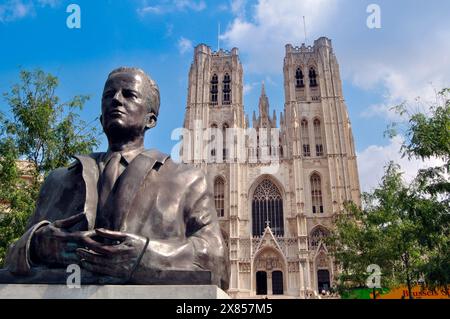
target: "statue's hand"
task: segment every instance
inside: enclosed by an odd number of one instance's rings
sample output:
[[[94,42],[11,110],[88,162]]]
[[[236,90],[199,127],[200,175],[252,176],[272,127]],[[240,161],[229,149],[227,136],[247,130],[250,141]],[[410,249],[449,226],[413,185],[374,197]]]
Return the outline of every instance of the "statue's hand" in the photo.
[[[144,237],[128,233],[112,231],[103,229],[97,229],[95,238],[99,237],[114,242],[111,244],[105,244],[95,240],[90,237],[85,237],[85,245],[91,250],[83,249],[77,249],[77,253],[81,260],[81,265],[87,270],[93,272],[120,278],[129,278],[137,265],[147,243],[147,239]]]
[[[76,249],[80,247],[80,244],[84,242],[84,238],[88,238],[95,235],[95,231],[69,232],[67,230],[83,220],[85,215],[84,212],[63,220],[59,220],[38,229],[33,235],[31,243],[31,259],[35,262],[53,266],[66,266],[72,264],[78,264],[80,260],[76,253]]]

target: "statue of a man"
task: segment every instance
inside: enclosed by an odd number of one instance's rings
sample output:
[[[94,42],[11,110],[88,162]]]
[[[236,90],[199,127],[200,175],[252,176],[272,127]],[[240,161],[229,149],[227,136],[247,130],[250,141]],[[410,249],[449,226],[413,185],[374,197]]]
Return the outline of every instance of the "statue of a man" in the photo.
[[[106,82],[102,98],[102,109],[101,124],[110,144],[107,153],[96,153],[85,156],[75,156],[76,160],[70,167],[57,169],[49,175],[42,187],[35,212],[29,223],[27,232],[9,249],[6,261],[7,269],[15,275],[26,276],[36,267],[64,268],[71,264],[78,264],[90,273],[98,275],[124,279],[124,282],[142,283],[159,271],[211,271],[212,283],[227,289],[229,278],[228,256],[216,215],[213,198],[205,176],[200,170],[184,165],[175,164],[168,156],[157,151],[144,149],[144,135],[147,130],[156,126],[160,103],[159,90],[155,82],[140,69],[132,68],[120,68],[111,72]]]

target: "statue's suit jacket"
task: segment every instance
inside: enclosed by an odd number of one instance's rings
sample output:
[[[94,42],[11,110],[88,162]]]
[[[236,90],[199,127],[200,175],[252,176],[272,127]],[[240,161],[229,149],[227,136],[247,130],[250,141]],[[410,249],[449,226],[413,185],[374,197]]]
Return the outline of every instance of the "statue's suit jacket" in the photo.
[[[38,228],[48,223],[75,215],[85,211],[86,220],[72,228],[71,231],[84,230],[91,230],[99,227],[136,234],[148,238],[149,243],[136,271],[135,276],[145,275],[146,270],[211,270],[213,283],[227,290],[229,281],[229,265],[227,252],[218,222],[212,193],[205,176],[200,170],[184,165],[176,164],[166,155],[154,150],[147,150],[138,155],[128,166],[119,178],[106,203],[107,209],[102,210],[110,213],[110,216],[97,216],[99,169],[100,160],[105,153],[95,153],[88,156],[74,156],[78,160],[68,168],[60,168],[51,173],[42,186],[35,213],[30,219],[27,232],[14,244],[10,247],[6,260],[7,268],[14,274],[25,275],[30,272],[33,266],[30,256],[31,237]],[[133,278],[138,282],[140,278]]]

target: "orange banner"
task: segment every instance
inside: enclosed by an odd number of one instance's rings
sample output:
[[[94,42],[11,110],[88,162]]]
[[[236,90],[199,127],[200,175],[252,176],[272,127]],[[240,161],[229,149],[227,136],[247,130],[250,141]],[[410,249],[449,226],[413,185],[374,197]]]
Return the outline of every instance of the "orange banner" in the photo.
[[[437,288],[436,290],[432,290],[420,286],[416,286],[412,288],[412,294],[414,299],[450,299],[449,293],[450,291],[450,287],[447,292],[444,288]],[[409,293],[407,287],[400,287],[390,290],[388,293],[377,295],[377,299],[409,299]]]

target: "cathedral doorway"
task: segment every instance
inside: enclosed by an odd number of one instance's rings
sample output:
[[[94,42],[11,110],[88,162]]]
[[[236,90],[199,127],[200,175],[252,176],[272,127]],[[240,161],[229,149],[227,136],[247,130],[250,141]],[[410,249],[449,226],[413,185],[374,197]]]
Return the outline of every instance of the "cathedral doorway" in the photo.
[[[330,274],[328,270],[318,270],[317,274],[318,282],[318,292],[320,293],[323,291],[329,291],[330,289]]]
[[[272,287],[273,295],[282,295],[284,294],[283,283],[283,273],[280,271],[275,271],[273,272],[272,273]]]
[[[284,295],[287,286],[285,275],[287,271],[285,261],[281,253],[277,250],[271,247],[265,247],[256,254],[253,263],[254,274],[252,285],[256,291],[256,295]]]
[[[267,273],[264,271],[258,271],[256,274],[256,294],[259,295],[267,295]]]

